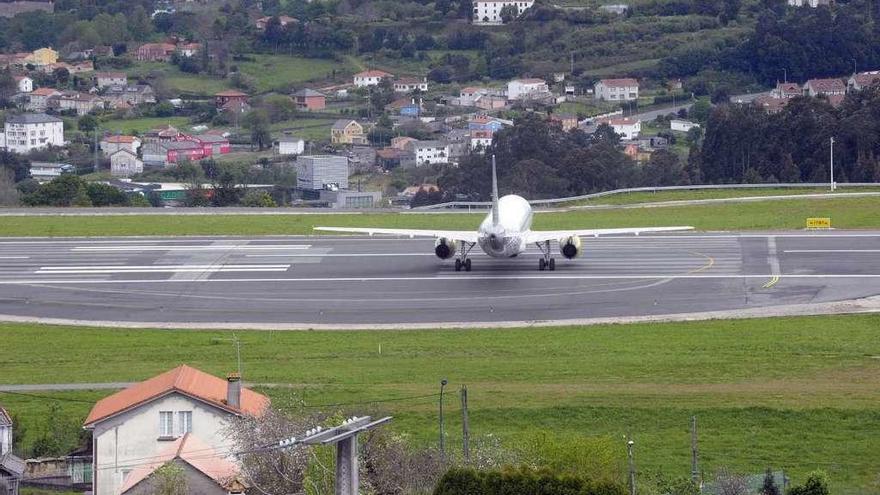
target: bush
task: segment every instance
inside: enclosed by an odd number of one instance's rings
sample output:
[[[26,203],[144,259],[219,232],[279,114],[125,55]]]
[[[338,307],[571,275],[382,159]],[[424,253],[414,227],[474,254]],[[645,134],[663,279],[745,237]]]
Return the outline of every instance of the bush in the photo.
[[[466,468],[453,468],[442,477],[433,495],[496,495],[519,494],[546,495],[625,495],[626,489],[621,484],[605,481],[595,481],[576,476],[564,475],[548,470],[533,470],[529,469],[482,471]]]
[[[277,207],[277,204],[270,194],[265,191],[250,190],[245,194],[241,201],[242,206],[249,207]]]

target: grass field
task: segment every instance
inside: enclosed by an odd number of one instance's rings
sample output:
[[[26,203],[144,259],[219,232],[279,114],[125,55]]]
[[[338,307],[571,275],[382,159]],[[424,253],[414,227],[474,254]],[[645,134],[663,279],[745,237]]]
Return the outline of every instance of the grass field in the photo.
[[[472,432],[478,438],[493,434],[510,447],[545,433],[571,447],[597,441],[616,442],[628,431],[635,436],[637,461],[641,474],[662,471],[675,477],[689,474],[689,417],[699,417],[701,464],[707,475],[723,465],[742,472],[761,472],[765,467],[784,468],[797,483],[809,471],[820,467],[831,473],[837,495],[876,492],[880,464],[875,447],[880,443],[880,316],[840,316],[538,329],[344,332],[240,332],[245,377],[249,382],[285,385],[260,389],[273,397],[274,404],[292,411],[337,410],[320,404],[357,403],[343,408],[350,412],[386,412],[395,415],[394,428],[421,444],[431,444],[437,438],[437,398],[404,399],[437,393],[440,378],[447,378],[448,443],[454,450],[460,443],[458,387],[468,385]],[[220,376],[234,368],[236,358],[227,332],[99,329],[7,324],[0,326],[4,349],[0,383],[31,383],[137,381],[185,362]],[[49,399],[0,393],[0,402],[26,419],[27,432],[38,433]],[[40,393],[58,399],[66,417],[80,419],[89,411],[90,403],[110,392]],[[566,463],[565,454],[552,454],[545,462]],[[625,447],[620,440],[620,459],[624,460]]]
[[[679,201],[752,197],[812,194],[829,194],[829,188],[808,188],[771,188],[699,190],[644,192],[620,194],[570,203],[565,206],[588,205],[622,205],[671,201]],[[839,188],[838,193],[880,192],[880,187]]]
[[[259,215],[167,215],[85,216],[78,217],[50,216],[4,217],[0,223],[0,236],[87,236],[162,235],[251,235],[276,234],[281,235],[314,234],[313,226],[367,226],[397,228],[476,229],[484,213],[432,214],[365,213],[359,214]],[[599,228],[680,225],[689,225],[701,230],[803,229],[807,217],[831,217],[834,227],[855,229],[880,227],[880,197],[861,197],[857,198],[797,199],[777,201],[676,206],[657,208],[629,208],[543,213],[536,215],[534,225],[535,230],[559,230],[575,228]]]
[[[131,119],[107,120],[101,122],[101,127],[112,132],[125,133],[131,133],[136,132],[142,134],[148,130],[169,124],[180,129],[184,128],[189,122],[188,118],[184,117],[143,117],[145,118]]]
[[[281,55],[255,55],[255,61],[235,62],[241,72],[255,78],[257,92],[263,92],[278,88],[285,88],[289,85],[314,80],[330,78],[334,70],[339,74],[352,73],[352,68],[345,64],[329,59],[312,59],[300,57]]]

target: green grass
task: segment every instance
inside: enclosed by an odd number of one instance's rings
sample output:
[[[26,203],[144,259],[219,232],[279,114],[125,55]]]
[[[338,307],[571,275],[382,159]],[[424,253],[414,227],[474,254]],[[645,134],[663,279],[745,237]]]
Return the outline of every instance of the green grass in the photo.
[[[450,379],[447,407],[449,444],[456,449],[460,440],[456,391],[463,383],[469,387],[471,429],[475,437],[498,436],[506,446],[544,431],[563,442],[589,438],[619,439],[626,431],[635,435],[640,472],[663,471],[670,475],[686,476],[689,469],[689,416],[699,416],[701,463],[707,474],[723,465],[742,472],[761,472],[767,466],[786,469],[797,483],[811,469],[822,468],[830,472],[838,495],[872,492],[880,466],[875,450],[880,441],[880,339],[880,316],[872,315],[501,330],[241,332],[244,376],[254,383],[291,384],[289,388],[261,388],[282,408],[301,398],[307,406],[351,401],[364,404],[345,408],[352,413],[368,411],[394,414],[393,428],[410,436],[415,443],[434,443],[437,433],[436,398],[375,403],[371,401],[435,394],[441,377]],[[104,329],[8,324],[0,325],[3,348],[1,383],[138,381],[185,362],[219,376],[236,366],[229,332]],[[26,418],[28,431],[39,431],[48,400],[0,393],[4,406]],[[65,416],[82,419],[95,400],[110,392],[51,393],[53,397],[87,402],[61,402]]]
[[[335,69],[338,75],[353,72],[353,68],[348,65],[329,59],[312,59],[300,57],[281,55],[253,55],[254,61],[235,62],[241,72],[255,78],[257,92],[263,92],[278,88],[285,88],[289,85],[315,80],[322,80],[330,78]]]
[[[180,129],[186,126],[189,122],[188,118],[184,117],[145,117],[134,119],[115,119],[105,120],[101,122],[101,127],[112,132],[116,132],[128,134],[135,132],[142,134],[148,130],[169,124]]]
[[[226,80],[205,75],[185,73],[181,71],[175,66],[169,63],[155,62],[139,62],[125,72],[132,78],[144,77],[151,73],[160,72],[169,88],[173,93],[182,93],[192,95],[212,95],[217,92],[230,88],[231,84]]]
[[[318,142],[330,142],[330,129],[335,121],[335,119],[317,118],[299,118],[297,119],[278,122],[271,125],[271,130],[276,133],[289,132],[298,137],[309,141]]]
[[[111,236],[140,235],[277,235],[315,234],[313,226],[324,226],[452,229],[461,230],[476,229],[484,213],[415,214],[381,213],[366,214],[250,215],[161,215],[83,216],[74,218],[62,216],[4,216],[0,228],[0,236]],[[701,230],[746,230],[803,229],[807,217],[832,217],[833,227],[856,229],[880,227],[880,197],[858,197],[860,198],[796,199],[776,201],[673,206],[658,208],[627,208],[544,213],[535,216],[534,230],[561,230],[568,229],[689,225]]]

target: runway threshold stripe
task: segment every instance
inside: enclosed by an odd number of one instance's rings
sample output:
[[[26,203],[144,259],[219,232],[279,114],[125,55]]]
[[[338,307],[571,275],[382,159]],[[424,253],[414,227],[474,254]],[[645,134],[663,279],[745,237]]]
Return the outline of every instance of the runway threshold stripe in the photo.
[[[110,269],[104,270],[55,270],[49,271],[37,270],[34,274],[64,274],[68,275],[85,274],[119,274],[142,273],[211,273],[234,272],[284,272],[288,270],[287,268],[218,268],[214,269],[150,269],[128,270],[114,270]]]
[[[40,267],[40,270],[90,270],[113,269],[117,270],[132,269],[199,269],[222,268],[289,268],[290,264],[206,264],[204,265],[132,265],[125,266],[103,265],[93,265],[73,266],[69,265],[55,266],[46,266]]]
[[[880,249],[812,249],[814,250],[806,249],[800,250],[785,250],[784,253],[880,253]]]
[[[219,245],[197,246],[162,246],[150,245],[148,246],[76,246],[70,249],[76,252],[108,252],[131,251],[236,251],[240,250],[245,251],[249,250],[256,251],[298,250],[311,248],[311,245]]]

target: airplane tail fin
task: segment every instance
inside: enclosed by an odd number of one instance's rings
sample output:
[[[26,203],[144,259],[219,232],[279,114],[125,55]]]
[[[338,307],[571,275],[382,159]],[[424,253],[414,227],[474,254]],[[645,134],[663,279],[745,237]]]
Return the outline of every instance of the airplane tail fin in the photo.
[[[499,198],[497,176],[496,168],[495,155],[493,155],[492,158],[492,215],[493,225],[498,225],[499,221],[499,213],[498,204]]]

